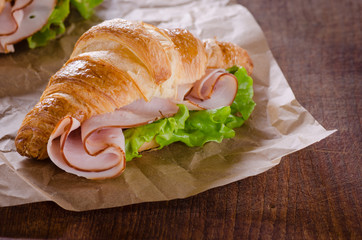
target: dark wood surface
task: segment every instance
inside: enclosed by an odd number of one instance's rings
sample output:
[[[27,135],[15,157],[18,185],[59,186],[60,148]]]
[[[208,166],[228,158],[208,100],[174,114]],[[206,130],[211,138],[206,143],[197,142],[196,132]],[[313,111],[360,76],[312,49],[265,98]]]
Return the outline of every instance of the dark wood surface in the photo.
[[[272,51],[300,103],[327,129],[339,129],[336,133],[326,139],[307,148],[283,158],[280,165],[260,175],[207,191],[196,196],[181,200],[140,204],[116,208],[83,212],[72,212],[64,210],[51,202],[47,202],[0,208],[0,237],[13,238],[115,239],[311,239],[362,239],[361,215],[362,183],[360,168],[361,164],[362,134],[361,128],[362,104],[362,19],[362,2],[353,0],[335,1],[321,0],[275,0],[271,1],[253,0],[238,0],[250,10],[264,31]]]

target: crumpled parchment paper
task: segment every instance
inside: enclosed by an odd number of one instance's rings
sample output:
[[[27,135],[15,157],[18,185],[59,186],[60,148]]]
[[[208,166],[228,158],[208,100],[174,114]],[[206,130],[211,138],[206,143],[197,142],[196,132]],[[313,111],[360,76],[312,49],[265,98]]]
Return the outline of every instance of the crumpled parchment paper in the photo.
[[[185,198],[209,189],[261,173],[277,165],[282,157],[323,139],[334,132],[325,130],[298,102],[270,51],[262,31],[249,11],[242,6],[226,0],[220,1],[189,1],[185,0],[169,1],[127,1],[107,0],[97,8],[96,16],[85,22],[76,14],[71,15],[66,34],[43,48],[28,50],[25,44],[18,45],[14,54],[0,56],[0,207],[42,201],[54,201],[63,208],[77,211],[113,207],[143,202]],[[144,153],[142,158],[136,159],[128,163],[125,171],[119,178],[100,181],[87,180],[64,172],[48,161],[38,161],[22,157],[15,151],[14,138],[25,115],[37,102],[49,79],[67,60],[78,37],[90,27],[104,20],[119,17],[130,20],[139,20],[167,28],[181,27],[186,28],[201,39],[217,37],[217,40],[234,42],[248,51],[255,65],[253,75],[256,107],[250,119],[240,128],[236,130],[236,138],[226,139],[221,143],[209,143],[201,148],[190,148],[180,143],[173,144],[161,150]]]

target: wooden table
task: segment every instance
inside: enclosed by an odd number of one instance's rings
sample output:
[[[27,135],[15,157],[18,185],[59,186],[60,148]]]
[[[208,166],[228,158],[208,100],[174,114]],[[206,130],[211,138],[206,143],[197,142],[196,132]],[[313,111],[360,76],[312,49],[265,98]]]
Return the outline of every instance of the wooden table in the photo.
[[[283,158],[280,165],[260,175],[217,188],[183,200],[140,204],[123,207],[77,213],[64,210],[51,202],[37,203],[20,206],[0,208],[0,237],[42,238],[123,239],[280,239],[362,239],[361,217],[362,183],[360,168],[362,143],[361,118],[362,114],[362,1],[349,0],[339,1],[318,0],[312,1],[295,0],[255,1],[238,0],[252,12],[264,31],[274,55],[290,84],[299,102],[327,129],[338,129],[338,132],[324,140],[305,149]]]

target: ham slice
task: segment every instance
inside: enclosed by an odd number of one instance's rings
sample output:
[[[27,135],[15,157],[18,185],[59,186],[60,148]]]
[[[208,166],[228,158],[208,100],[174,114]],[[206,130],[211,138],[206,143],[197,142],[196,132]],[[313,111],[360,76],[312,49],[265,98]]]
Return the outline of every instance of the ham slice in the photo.
[[[22,10],[23,9],[32,3],[33,0],[20,0],[14,1],[14,2],[13,6],[10,1],[0,0],[0,22],[2,23],[0,27],[0,36],[4,36],[9,35],[13,33],[18,29],[19,25],[23,18],[24,14]]]
[[[125,168],[124,139],[122,129],[115,128],[111,129],[107,129],[103,132],[101,130],[95,134],[94,139],[98,138],[99,141],[90,141],[89,145],[95,144],[98,149],[102,148],[102,151],[98,151],[97,154],[88,154],[80,136],[80,122],[74,118],[70,117],[64,117],[57,125],[50,137],[47,147],[48,154],[53,163],[65,171],[73,174],[91,179],[102,179],[119,176]]]
[[[228,73],[223,69],[207,69],[205,74],[203,78],[195,82],[193,87],[190,91],[185,97],[184,104],[191,110],[195,110],[216,109],[222,107],[231,105],[235,98],[238,88],[238,83],[236,77],[232,74]]]
[[[4,53],[13,52],[14,50],[13,44],[14,44],[32,35],[38,31],[47,23],[48,19],[54,8],[56,4],[57,0],[49,0],[45,1],[41,0],[15,0],[13,6],[10,1],[5,1],[2,11],[0,13],[0,52]]]
[[[110,178],[118,176],[122,173],[126,166],[125,147],[125,141],[122,129],[129,128],[150,123],[161,118],[170,117],[177,113],[178,109],[177,103],[180,96],[174,100],[168,99],[154,98],[149,102],[140,99],[111,113],[96,115],[81,123],[76,119],[70,116],[63,118],[57,125],[52,133],[47,146],[48,155],[53,162],[60,168],[70,173],[90,179],[101,179]],[[186,103],[196,110],[216,108],[229,105],[233,102],[237,91],[238,84],[234,75],[227,73],[223,70],[218,69],[216,70],[208,70],[204,77],[198,81],[192,86],[185,86],[180,89],[179,93],[184,94],[184,100],[180,103]]]
[[[146,102],[142,99],[136,101],[131,104],[116,110],[115,112],[97,115],[85,121],[81,124],[78,120],[72,117],[68,116],[62,119],[55,128],[48,142],[47,149],[50,159],[60,168],[70,173],[90,179],[104,179],[118,176],[122,173],[126,165],[125,158],[125,140],[123,134],[122,129],[146,124],[154,121],[158,119],[174,115],[178,110],[177,105],[168,99],[153,98],[150,102]]]
[[[12,14],[12,7],[10,2],[6,1],[5,1],[1,3],[0,22],[2,23],[0,26],[0,36],[3,36],[8,35],[16,31],[18,27],[18,25],[16,19]]]

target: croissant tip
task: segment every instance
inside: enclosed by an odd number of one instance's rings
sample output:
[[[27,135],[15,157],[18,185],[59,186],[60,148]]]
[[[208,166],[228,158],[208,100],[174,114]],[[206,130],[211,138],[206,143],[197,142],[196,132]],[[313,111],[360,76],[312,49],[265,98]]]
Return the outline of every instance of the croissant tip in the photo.
[[[18,153],[22,156],[28,157],[30,158],[42,160],[47,158],[48,157],[46,149],[46,144],[44,147],[44,145],[40,143],[37,144],[32,141],[33,137],[32,136],[34,135],[23,132],[19,131],[19,132],[15,139],[15,146],[17,150]],[[37,147],[39,144],[42,146]]]

